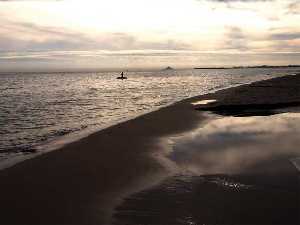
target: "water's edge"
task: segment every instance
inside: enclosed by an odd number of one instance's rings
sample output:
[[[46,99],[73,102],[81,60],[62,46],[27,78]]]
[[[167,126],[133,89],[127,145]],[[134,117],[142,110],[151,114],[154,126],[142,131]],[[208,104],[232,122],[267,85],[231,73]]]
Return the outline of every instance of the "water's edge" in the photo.
[[[178,101],[171,102],[165,105],[156,107],[152,109],[117,121],[107,124],[103,126],[98,126],[86,128],[82,130],[77,131],[66,134],[49,140],[36,146],[36,152],[24,153],[20,152],[12,157],[8,157],[1,161],[0,162],[0,171],[11,167],[26,160],[31,159],[46,153],[53,151],[58,150],[65,146],[74,142],[80,141],[80,140],[98,132],[103,130],[108,129],[113,126],[123,123],[127,121],[133,120],[139,117],[161,109],[165,108],[183,101],[186,101],[192,98],[208,94],[215,93],[215,92],[240,86],[247,85],[260,81],[274,79],[274,76],[269,78],[263,78],[259,80],[248,82],[241,84],[234,84],[227,87],[210,90],[206,93],[201,94],[182,99]],[[291,74],[286,74],[281,76],[276,77],[283,77]]]

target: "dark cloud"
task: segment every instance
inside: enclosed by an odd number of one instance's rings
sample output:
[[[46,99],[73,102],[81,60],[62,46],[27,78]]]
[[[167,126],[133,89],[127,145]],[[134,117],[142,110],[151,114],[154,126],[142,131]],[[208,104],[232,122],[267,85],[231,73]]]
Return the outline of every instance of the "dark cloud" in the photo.
[[[299,54],[300,50],[300,44],[296,45],[298,44],[291,43],[287,41],[281,41],[273,43],[272,43],[271,47],[273,47],[271,48],[275,50],[273,51],[282,52],[291,52],[289,53],[293,52],[296,53],[298,52]]]
[[[291,33],[283,32],[281,33],[276,33],[271,35],[270,38],[273,40],[291,40],[300,39],[300,32]]]
[[[277,32],[270,35],[269,38],[271,41],[271,45],[270,47],[275,50],[273,51],[286,52],[300,52],[300,32],[285,32],[281,31],[283,32]]]

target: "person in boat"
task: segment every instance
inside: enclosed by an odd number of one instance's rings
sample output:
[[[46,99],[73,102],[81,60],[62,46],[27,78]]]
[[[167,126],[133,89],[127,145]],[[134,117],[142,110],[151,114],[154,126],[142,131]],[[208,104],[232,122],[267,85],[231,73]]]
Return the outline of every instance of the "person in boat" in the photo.
[[[116,78],[118,79],[127,79],[127,77],[125,77],[123,72],[121,72],[121,76],[119,77]]]

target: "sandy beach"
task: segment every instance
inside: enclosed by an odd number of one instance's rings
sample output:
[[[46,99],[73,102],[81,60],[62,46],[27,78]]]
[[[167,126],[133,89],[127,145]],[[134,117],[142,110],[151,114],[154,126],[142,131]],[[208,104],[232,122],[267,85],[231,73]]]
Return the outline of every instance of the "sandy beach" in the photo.
[[[298,135],[290,124],[297,122],[300,103],[300,75],[294,75],[258,82],[187,99],[137,118],[100,131],[80,140],[65,146],[60,149],[23,162],[0,172],[0,224],[118,224],[122,225],[137,224],[163,224],[167,225],[180,224],[299,224],[300,198],[299,172],[294,164],[300,156]],[[264,139],[259,135],[251,136],[251,140],[244,140],[245,136],[239,135],[239,129],[244,128],[240,134],[248,134],[254,131],[247,125],[261,124],[269,118],[266,132],[268,136]],[[212,134],[218,132],[222,127],[226,132],[233,123],[237,131],[228,144],[228,136],[217,139]],[[279,126],[277,133],[272,133],[273,129],[272,125],[283,120],[281,113],[289,118],[289,112],[294,116],[282,133]],[[195,138],[207,131],[209,139],[191,139],[191,131]],[[226,156],[229,150],[234,161],[228,162]],[[202,149],[187,154],[182,149]],[[201,105],[202,100],[215,100],[210,103]],[[245,120],[254,117],[255,121]]]

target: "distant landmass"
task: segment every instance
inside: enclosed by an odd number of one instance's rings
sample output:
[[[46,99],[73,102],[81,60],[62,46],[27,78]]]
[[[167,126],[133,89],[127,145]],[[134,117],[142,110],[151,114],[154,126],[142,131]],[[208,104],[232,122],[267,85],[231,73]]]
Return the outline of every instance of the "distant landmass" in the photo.
[[[226,67],[196,67],[193,69],[235,69],[252,68],[291,68],[300,67],[300,65],[294,65],[278,66],[262,65],[260,66],[242,66]]]
[[[163,71],[169,70],[173,70],[175,69],[169,66],[165,68],[164,67]]]

